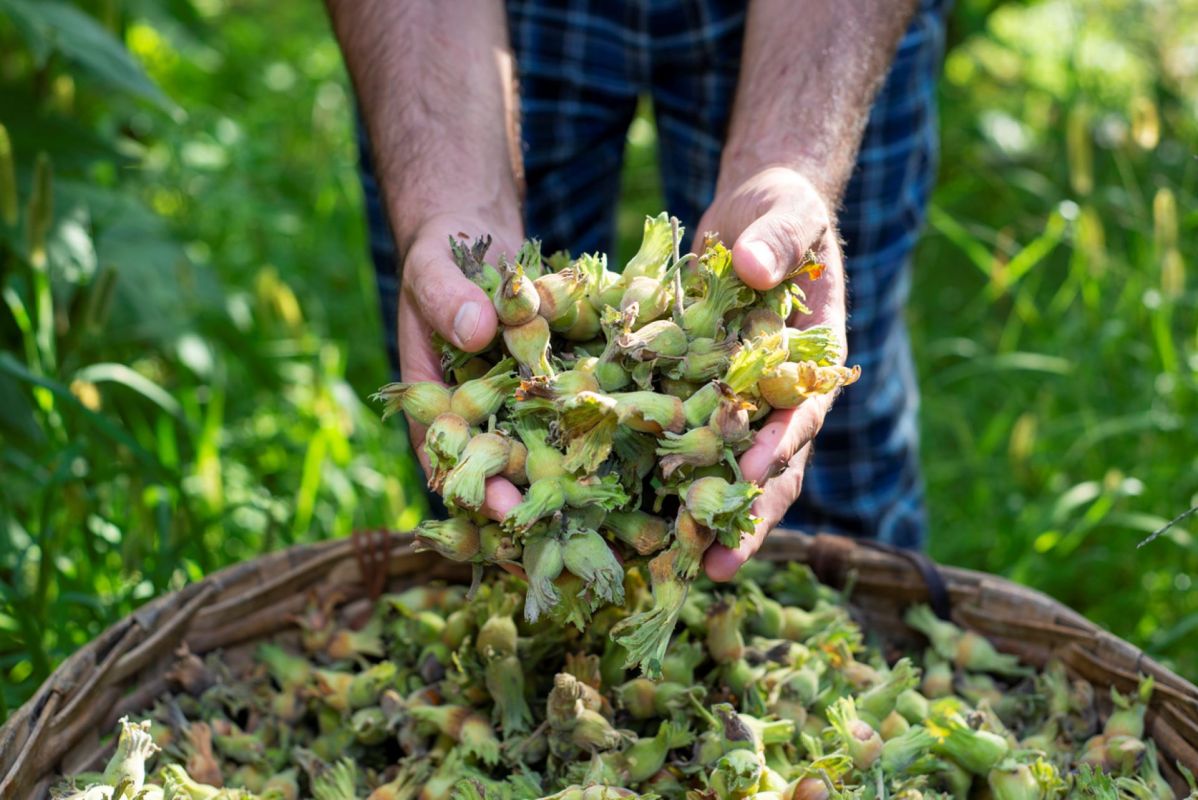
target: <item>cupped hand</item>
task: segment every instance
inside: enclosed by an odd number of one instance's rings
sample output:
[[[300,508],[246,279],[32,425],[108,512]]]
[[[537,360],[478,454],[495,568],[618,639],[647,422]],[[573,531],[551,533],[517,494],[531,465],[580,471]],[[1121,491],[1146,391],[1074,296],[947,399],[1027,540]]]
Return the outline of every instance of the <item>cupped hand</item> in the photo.
[[[796,170],[771,166],[717,191],[715,199],[700,222],[698,232],[718,232],[722,240],[735,242],[732,248],[733,266],[741,280],[754,289],[767,290],[788,279],[797,280],[806,294],[810,315],[796,312],[789,324],[799,327],[829,325],[839,338],[841,354],[845,353],[845,280],[843,258],[829,201]],[[813,440],[833,402],[831,395],[810,398],[796,408],[771,412],[748,450],[738,459],[744,478],[761,484],[765,492],[754,501],[754,514],[761,518],[752,535],[743,539],[735,550],[716,544],[707,551],[704,566],[710,579],[726,582],[756,553],[766,536],[798,498]],[[826,267],[819,280],[791,276],[811,252]]]
[[[498,320],[490,298],[482,289],[465,277],[452,258],[448,240],[464,236],[468,244],[478,235],[490,234],[494,239],[486,258],[493,262],[502,252],[513,258],[522,239],[520,230],[498,235],[493,227],[478,219],[442,216],[432,218],[415,230],[403,259],[403,276],[398,309],[398,338],[401,375],[405,382],[432,381],[444,383],[440,354],[430,339],[434,332],[461,349],[470,352],[478,352],[488,347],[496,337]],[[483,513],[500,521],[522,498],[521,492],[506,479],[488,478]],[[423,445],[426,429],[408,417],[413,447],[427,475],[430,469]]]

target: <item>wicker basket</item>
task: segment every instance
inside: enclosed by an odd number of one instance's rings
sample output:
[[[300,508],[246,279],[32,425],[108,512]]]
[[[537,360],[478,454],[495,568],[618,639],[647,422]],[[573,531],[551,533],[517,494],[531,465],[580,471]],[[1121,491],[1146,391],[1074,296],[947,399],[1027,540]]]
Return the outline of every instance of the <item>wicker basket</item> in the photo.
[[[155,600],[111,628],[67,660],[0,731],[0,800],[42,798],[57,774],[98,767],[106,756],[103,735],[113,730],[119,716],[147,708],[167,687],[164,673],[181,641],[199,655],[218,647],[237,652],[289,625],[287,615],[301,611],[309,591],[339,591],[347,603],[386,588],[395,589],[435,579],[464,580],[464,571],[436,556],[412,552],[410,535],[381,535],[367,552],[358,538],[293,548],[225,569],[176,593]],[[911,635],[900,620],[903,608],[929,598],[929,583],[941,584],[954,621],[988,636],[999,648],[1040,666],[1054,656],[1062,660],[1072,674],[1101,687],[1113,686],[1124,692],[1135,688],[1140,673],[1155,675],[1156,685],[1146,729],[1159,746],[1167,776],[1180,794],[1184,785],[1173,765],[1179,762],[1198,773],[1198,689],[1127,644],[1046,596],[992,576],[955,568],[930,568],[918,558],[833,536],[810,537],[778,530],[769,538],[760,558],[809,563],[823,582],[839,586],[853,574],[853,604],[869,629],[901,639]]]

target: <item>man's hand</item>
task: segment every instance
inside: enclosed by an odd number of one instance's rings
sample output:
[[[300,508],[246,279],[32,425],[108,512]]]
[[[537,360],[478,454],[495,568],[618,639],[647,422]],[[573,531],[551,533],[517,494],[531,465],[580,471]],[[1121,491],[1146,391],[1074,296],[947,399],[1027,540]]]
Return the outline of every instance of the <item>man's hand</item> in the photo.
[[[523,237],[519,229],[502,234],[482,219],[434,217],[418,228],[404,254],[398,314],[398,335],[401,374],[405,381],[443,381],[440,355],[429,340],[434,332],[464,351],[475,352],[485,349],[496,337],[498,320],[491,300],[484,291],[464,276],[451,257],[449,239],[465,234],[467,243],[484,232],[494,237],[487,259],[493,261],[501,253],[513,258]],[[520,491],[504,478],[489,478],[482,512],[498,521],[523,498]],[[427,475],[430,469],[423,447],[426,428],[408,418],[413,447]]]
[[[845,268],[832,218],[853,168],[872,103],[918,0],[844,0],[834,3],[805,0],[755,0],[749,7],[740,74],[713,203],[700,223],[698,232],[717,231],[725,241],[734,241],[733,264],[744,283],[764,290],[783,281],[810,248],[828,269],[815,283],[799,278],[813,314],[796,321],[803,325],[830,324],[845,342]],[[763,539],[799,495],[811,444],[832,402],[830,397],[816,397],[789,411],[774,411],[740,462],[744,476],[765,486],[754,507],[764,522],[734,551],[717,545],[708,551],[704,565],[710,578],[727,581],[759,547]]]
[[[326,0],[368,131],[377,176],[402,263],[402,280],[398,325],[401,374],[404,381],[443,380],[439,356],[428,339],[434,331],[465,351],[484,349],[496,335],[497,320],[489,297],[462,274],[451,257],[449,237],[489,234],[494,238],[489,259],[504,252],[513,257],[522,239],[521,212],[522,174],[514,68],[503,3],[472,0]],[[521,498],[519,492],[507,481],[489,480],[484,511],[499,519]],[[426,469],[422,427],[412,426],[413,443]]]
[[[718,232],[724,241],[732,241],[733,266],[741,279],[754,289],[765,290],[780,284],[801,264],[810,250],[826,268],[818,281],[797,278],[806,295],[811,315],[796,313],[789,322],[794,326],[831,325],[845,352],[845,282],[842,256],[828,203],[808,180],[792,169],[772,166],[752,175],[725,191],[720,191],[700,223],[698,232]],[[813,437],[819,432],[833,397],[823,395],[808,399],[795,409],[773,411],[739,462],[744,478],[761,484],[765,491],[754,503],[754,513],[762,519],[751,537],[744,539],[735,551],[716,543],[705,556],[706,573],[716,581],[728,580],[758,550],[763,540],[799,496]]]

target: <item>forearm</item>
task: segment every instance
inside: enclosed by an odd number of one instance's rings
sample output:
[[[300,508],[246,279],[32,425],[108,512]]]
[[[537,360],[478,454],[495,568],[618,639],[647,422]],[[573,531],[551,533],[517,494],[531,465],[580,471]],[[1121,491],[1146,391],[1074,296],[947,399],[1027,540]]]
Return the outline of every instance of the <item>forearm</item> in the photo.
[[[796,169],[815,185],[831,206],[836,206],[852,171],[872,101],[885,76],[899,42],[917,4],[917,0],[844,0],[834,3],[817,0],[755,0],[750,4],[738,88],[720,172],[720,186],[735,186],[749,176],[773,165]]]
[[[520,231],[521,174],[514,67],[502,2],[473,0],[325,0],[353,82],[371,142],[375,167],[399,249],[404,253],[418,230],[433,218],[457,216],[483,219],[498,230]]]

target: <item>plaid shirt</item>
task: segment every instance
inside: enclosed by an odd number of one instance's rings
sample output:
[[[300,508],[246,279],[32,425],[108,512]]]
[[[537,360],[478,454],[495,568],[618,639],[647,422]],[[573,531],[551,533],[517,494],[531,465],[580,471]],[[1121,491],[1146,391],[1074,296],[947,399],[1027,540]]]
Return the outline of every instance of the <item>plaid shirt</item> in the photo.
[[[650,95],[656,113],[666,205],[691,231],[711,200],[738,74],[747,4],[742,0],[508,0],[509,27],[520,76],[527,185],[526,228],[529,235],[541,238],[548,253],[556,249],[611,251],[625,135],[641,94]],[[785,524],[808,530],[829,530],[914,548],[924,543],[926,519],[918,459],[917,388],[903,311],[909,290],[911,253],[919,236],[935,174],[937,150],[936,85],[944,44],[946,0],[923,0],[904,38],[873,108],[838,220],[845,247],[850,303],[848,342],[850,361],[862,365],[862,378],[839,397],[818,438],[800,498],[787,515]],[[368,144],[361,140],[362,176],[374,258],[392,365],[398,365],[395,321],[398,261],[371,169]]]

